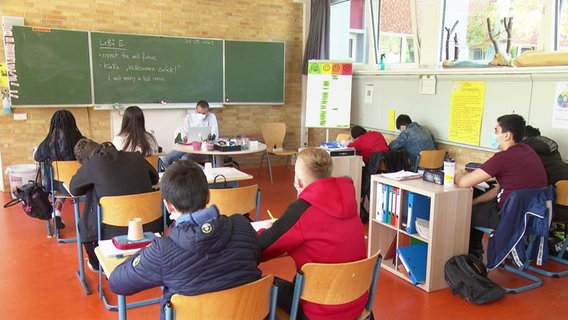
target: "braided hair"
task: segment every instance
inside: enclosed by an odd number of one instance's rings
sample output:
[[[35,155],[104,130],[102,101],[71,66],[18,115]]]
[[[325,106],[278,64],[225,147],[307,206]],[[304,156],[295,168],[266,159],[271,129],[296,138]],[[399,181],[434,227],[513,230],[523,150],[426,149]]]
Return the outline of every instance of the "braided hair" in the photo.
[[[125,110],[122,121],[121,128],[119,135],[124,137],[123,150],[126,151],[136,151],[138,146],[142,155],[149,155],[153,153],[152,146],[150,142],[153,138],[145,129],[145,121],[143,111],[137,106],[130,106]]]
[[[53,148],[55,159],[47,159],[49,162],[57,160],[68,160],[69,156],[73,160],[75,159],[73,149],[75,145],[83,136],[78,128],[73,114],[67,110],[57,110],[51,118],[49,131],[41,146],[39,146],[44,148],[44,154],[48,155],[51,152],[48,152],[47,148]],[[69,154],[62,154],[62,150],[67,150]]]

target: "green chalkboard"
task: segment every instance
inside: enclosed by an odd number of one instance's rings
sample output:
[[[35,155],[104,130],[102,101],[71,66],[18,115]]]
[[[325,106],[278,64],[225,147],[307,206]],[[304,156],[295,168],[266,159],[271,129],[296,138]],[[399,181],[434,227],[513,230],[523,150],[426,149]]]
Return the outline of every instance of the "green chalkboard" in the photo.
[[[94,95],[96,104],[129,103],[154,103],[162,101],[169,103],[178,103],[195,102],[204,99],[210,102],[223,102],[223,40],[122,34],[91,32]]]
[[[225,103],[275,103],[279,104],[284,103],[285,61],[285,46],[283,42],[236,41],[225,40]]]
[[[75,31],[44,28],[35,28],[23,26],[12,26],[14,46],[13,51],[9,49],[8,38],[6,48],[6,56],[8,63],[14,58],[15,68],[11,73],[10,88],[12,105],[47,105],[70,104],[92,104],[91,94],[88,37],[87,31]]]

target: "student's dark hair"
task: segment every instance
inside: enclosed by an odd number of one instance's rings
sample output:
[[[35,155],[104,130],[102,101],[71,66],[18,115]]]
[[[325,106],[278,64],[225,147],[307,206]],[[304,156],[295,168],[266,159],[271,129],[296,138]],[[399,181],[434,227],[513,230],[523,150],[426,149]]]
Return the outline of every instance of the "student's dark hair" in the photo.
[[[125,111],[123,115],[120,133],[118,134],[124,137],[123,151],[136,151],[138,146],[142,155],[149,155],[153,153],[151,142],[154,138],[145,130],[145,120],[143,112],[138,106],[129,106]]]
[[[72,113],[67,110],[57,110],[51,118],[49,131],[41,145],[44,148],[49,148],[50,144],[49,142],[52,141],[52,145],[55,149],[56,159],[50,159],[48,161],[63,160],[64,155],[60,155],[60,142],[64,142],[69,148],[74,148],[75,145],[83,136],[77,126],[76,121]],[[45,154],[49,154],[46,149]]]
[[[204,100],[199,100],[201,101],[197,102],[196,107],[200,107],[205,108],[208,110],[209,110],[209,104],[208,102]]]
[[[400,126],[407,126],[411,124],[412,122],[411,118],[407,115],[405,114],[401,114],[397,117],[396,122],[396,128],[400,130]]]
[[[119,151],[116,148],[112,143],[113,142],[103,142],[96,147],[93,153],[90,157],[91,158],[97,157],[104,158],[110,160],[115,160],[118,156]]]
[[[354,126],[351,130],[351,136],[355,139],[364,134],[367,133],[367,130],[360,126]]]
[[[514,142],[521,142],[523,138],[523,135],[525,131],[525,125],[526,123],[523,117],[517,114],[511,114],[507,115],[503,115],[496,119],[498,123],[501,127],[503,133],[508,132],[512,133]]]
[[[525,128],[524,135],[525,138],[540,136],[541,134],[540,130],[529,125],[528,124]]]
[[[82,164],[85,160],[87,160],[92,156],[99,145],[99,144],[92,140],[87,138],[81,138],[76,144],[74,148],[74,153],[76,158],[78,162]]]
[[[175,208],[183,213],[191,213],[206,207],[208,194],[208,182],[202,167],[190,160],[179,160],[168,167],[160,181],[160,189],[163,198],[172,204]]]

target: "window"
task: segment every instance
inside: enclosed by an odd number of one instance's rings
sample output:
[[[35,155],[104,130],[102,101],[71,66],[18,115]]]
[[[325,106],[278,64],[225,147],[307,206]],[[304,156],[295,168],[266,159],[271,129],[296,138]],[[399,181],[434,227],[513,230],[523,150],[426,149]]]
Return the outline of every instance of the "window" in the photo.
[[[330,59],[335,60],[350,60],[356,63],[367,63],[367,59],[366,50],[367,46],[365,25],[365,0],[353,0],[349,1],[343,0],[332,0],[330,8]]]
[[[385,54],[386,64],[415,63],[415,41],[412,23],[414,14],[411,6],[413,1],[416,3],[416,18],[418,27],[422,25],[422,12],[421,8],[424,0],[409,0],[402,1],[398,0],[382,0],[380,10],[379,43],[379,55]]]
[[[450,1],[446,0],[443,25],[444,29],[441,44],[441,60],[490,60],[494,57],[496,49],[489,35],[487,18],[490,18],[489,25],[498,50],[501,54],[508,53],[513,58],[528,50],[536,49],[539,44],[539,34],[541,29],[543,6],[543,0],[467,0],[467,6],[464,6],[464,1]],[[507,32],[507,25],[512,17],[512,22]],[[511,39],[508,42],[508,32]]]

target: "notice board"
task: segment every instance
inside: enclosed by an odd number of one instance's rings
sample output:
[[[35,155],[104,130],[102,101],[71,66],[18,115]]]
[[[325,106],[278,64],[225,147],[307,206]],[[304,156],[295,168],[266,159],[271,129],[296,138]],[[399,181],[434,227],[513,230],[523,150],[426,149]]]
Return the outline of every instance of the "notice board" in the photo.
[[[308,76],[306,104],[306,127],[333,128],[349,128],[350,124],[351,100],[352,62],[345,62],[321,60],[310,60],[308,64]]]

